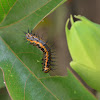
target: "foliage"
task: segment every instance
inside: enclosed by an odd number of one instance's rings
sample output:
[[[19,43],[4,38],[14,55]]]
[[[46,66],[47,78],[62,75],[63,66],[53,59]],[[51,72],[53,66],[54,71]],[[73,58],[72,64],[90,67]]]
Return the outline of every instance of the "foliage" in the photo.
[[[54,11],[56,7],[57,7],[66,1],[67,0],[20,0],[16,0],[16,1],[12,7],[8,14],[6,14],[5,20],[1,23],[0,28],[0,36],[1,34],[0,41],[0,67],[4,75],[4,77],[5,85],[9,93],[11,98],[14,100],[64,100],[96,100],[96,99],[76,78],[69,69],[68,72],[68,76],[51,76],[48,74],[43,73],[41,70],[41,64],[42,52],[38,49],[37,48],[27,44],[22,36],[23,36],[23,31],[27,32],[28,28],[31,30],[32,29],[44,18],[53,11]]]

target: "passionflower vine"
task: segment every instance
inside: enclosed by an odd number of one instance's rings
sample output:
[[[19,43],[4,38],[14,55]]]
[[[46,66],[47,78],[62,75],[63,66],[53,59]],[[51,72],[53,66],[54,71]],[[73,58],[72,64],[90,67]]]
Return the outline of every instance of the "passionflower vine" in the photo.
[[[72,28],[68,29],[69,18],[67,21],[66,26],[65,30],[66,28],[66,34],[68,45],[69,50],[72,58],[72,61],[70,63],[71,66],[81,77],[89,86],[99,91],[100,91],[100,25],[92,22],[86,18],[82,16],[76,16],[74,17],[79,19],[79,20],[74,22],[72,16],[70,18],[71,26],[71,27]]]

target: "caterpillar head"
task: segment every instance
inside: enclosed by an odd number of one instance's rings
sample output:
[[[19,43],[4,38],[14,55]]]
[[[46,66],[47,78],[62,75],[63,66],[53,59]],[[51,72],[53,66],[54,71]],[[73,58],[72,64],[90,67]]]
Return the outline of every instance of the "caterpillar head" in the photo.
[[[44,71],[44,73],[48,73],[51,69],[48,67],[44,67],[42,71]]]

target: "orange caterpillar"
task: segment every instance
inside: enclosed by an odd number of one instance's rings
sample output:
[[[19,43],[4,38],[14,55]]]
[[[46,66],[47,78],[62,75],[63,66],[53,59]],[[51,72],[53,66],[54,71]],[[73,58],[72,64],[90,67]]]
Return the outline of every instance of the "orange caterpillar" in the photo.
[[[50,67],[51,63],[51,50],[45,42],[38,38],[35,34],[33,36],[32,34],[32,30],[30,34],[28,30],[28,33],[24,33],[26,34],[26,38],[28,42],[29,40],[32,45],[33,43],[33,46],[36,46],[42,50],[44,54],[44,58],[42,59],[44,59],[43,66],[44,64],[43,69],[44,73],[47,73],[51,70],[53,69]]]

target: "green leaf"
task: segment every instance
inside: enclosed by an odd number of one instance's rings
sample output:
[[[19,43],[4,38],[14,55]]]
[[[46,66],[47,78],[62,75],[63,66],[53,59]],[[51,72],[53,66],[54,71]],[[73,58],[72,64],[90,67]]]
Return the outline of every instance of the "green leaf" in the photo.
[[[46,86],[47,87],[52,91],[52,93],[58,96],[59,100],[96,100],[95,97],[92,96],[91,93],[89,93],[86,89],[79,81],[79,79],[78,81],[69,69],[67,69],[68,73],[68,76],[59,77],[61,76],[50,77],[42,78],[41,80]]]
[[[9,13],[5,20],[0,26],[0,32],[1,36],[0,41],[0,67],[1,67],[3,71],[5,84],[10,96],[13,100],[35,100],[33,99],[40,100],[67,100],[75,100],[73,99],[80,100],[96,100],[94,96],[90,93],[88,91],[73,75],[70,71],[69,76],[61,77],[60,76],[50,77],[50,75],[42,72],[41,58],[43,57],[43,53],[37,48],[27,43],[26,44],[23,35],[24,37],[23,31],[27,32],[28,28],[32,29],[44,18],[53,11],[54,11],[56,7],[57,7],[64,2],[66,1],[64,0],[42,0],[40,3],[40,0],[29,0],[29,3],[28,0],[19,0],[12,9]],[[32,6],[32,2],[33,4],[35,6]]]
[[[37,77],[35,73],[26,66],[21,60],[11,49],[0,37],[0,45],[2,45],[2,47],[0,49],[0,62],[1,60],[0,66],[2,67],[4,74],[4,79],[6,84],[7,90],[8,90],[10,95],[13,100],[18,100],[20,99],[25,100],[23,99],[30,100],[35,100],[32,98],[35,98],[37,100],[41,99],[42,100],[67,100],[65,99],[69,100],[72,99],[72,100],[76,99],[77,100],[96,100],[94,96],[91,95],[84,86],[80,83],[79,82],[68,69],[68,76],[64,76],[64,77],[57,76],[51,77],[46,74],[46,77],[40,77],[42,78]],[[41,75],[42,71],[41,73],[38,73]],[[35,65],[34,67],[36,67]],[[16,94],[17,92],[17,96]]]
[[[18,56],[25,62],[25,64],[31,68],[31,70],[34,70],[34,73],[38,75],[40,77],[45,76],[47,75],[42,72],[42,75],[38,74],[41,73],[42,68],[40,68],[40,64],[41,65],[39,62],[41,62],[42,54],[43,53],[38,51],[41,51],[35,47],[34,46],[34,49],[32,45],[27,45],[29,44],[25,43],[23,30],[25,32],[29,31],[27,30],[29,29],[27,28],[32,29],[49,13],[50,13],[50,11],[54,10],[56,6],[60,5],[59,3],[61,2],[62,3],[62,0],[51,0],[49,1],[47,0],[47,2],[43,4],[45,5],[41,7],[41,4],[39,0],[38,0],[38,4],[40,4],[40,8],[36,9],[38,10],[35,9],[35,12],[33,9],[33,13],[30,14],[26,16],[20,20],[15,23],[12,23],[8,25],[8,24],[7,22],[7,26],[3,26],[6,22],[10,20],[11,19],[7,20],[5,18],[5,22],[2,23],[0,29],[1,27],[1,33],[2,33],[1,35],[2,37],[7,43],[10,47],[17,55]],[[35,66],[37,66],[39,67],[34,67],[33,68],[33,64],[34,62]],[[9,14],[10,18],[12,16],[12,12],[10,16],[10,12]],[[13,20],[13,16],[12,18],[11,22]],[[21,13],[19,9],[18,11]],[[14,8],[16,6],[15,4]],[[37,54],[38,56],[38,57],[36,56]],[[37,65],[39,63],[39,66]],[[38,68],[39,68],[41,69],[39,70]],[[31,6],[30,9],[31,11]],[[33,62],[33,63],[29,63],[32,62]],[[27,7],[26,5],[25,7]],[[64,2],[65,0],[63,1]],[[23,16],[23,13],[22,14]],[[38,70],[38,73],[37,71]]]
[[[61,4],[67,0],[53,0],[55,1],[51,0],[41,0],[43,1],[37,0],[29,0],[31,1],[26,0],[22,1],[24,0],[18,0],[11,11],[10,11],[5,20],[1,25],[2,27],[0,28],[9,27],[9,25],[13,25],[17,23],[21,23],[21,25],[24,25],[23,27],[25,27],[25,25],[26,23],[26,26],[30,28],[31,29],[33,29],[37,24],[39,22],[51,12],[55,10],[55,8],[59,6],[60,4],[61,2]],[[43,10],[46,9],[45,11]]]
[[[2,20],[3,22],[4,17],[5,19],[6,17],[16,2],[18,0],[0,0],[0,24]]]

